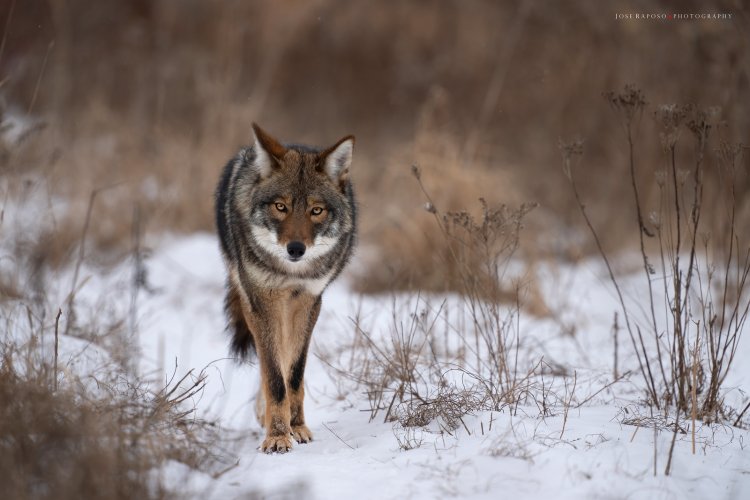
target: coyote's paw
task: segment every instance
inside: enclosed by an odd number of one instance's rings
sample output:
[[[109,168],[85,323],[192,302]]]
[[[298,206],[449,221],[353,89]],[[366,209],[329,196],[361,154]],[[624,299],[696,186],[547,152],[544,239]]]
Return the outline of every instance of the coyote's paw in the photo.
[[[289,435],[280,435],[278,436],[267,436],[263,442],[261,446],[261,450],[266,453],[274,453],[272,452],[285,453],[291,450],[292,446],[292,442]]]
[[[292,426],[292,433],[295,440],[299,443],[307,443],[313,440],[313,434],[305,424]]]

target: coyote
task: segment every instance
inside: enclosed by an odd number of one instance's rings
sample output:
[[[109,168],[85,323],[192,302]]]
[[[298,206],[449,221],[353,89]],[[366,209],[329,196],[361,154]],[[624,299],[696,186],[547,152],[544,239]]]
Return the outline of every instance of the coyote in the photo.
[[[293,437],[299,444],[312,441],[312,433],[305,424],[303,404],[304,394],[303,378],[310,339],[321,308],[321,293],[338,275],[351,257],[356,237],[356,206],[349,173],[355,137],[348,135],[326,150],[295,144],[282,144],[253,123],[255,144],[241,150],[224,168],[216,193],[216,220],[221,247],[228,273],[225,307],[232,336],[231,351],[243,360],[256,352],[260,362],[261,384],[256,400],[256,416],[267,432],[260,449],[265,452],[285,452],[291,449]]]

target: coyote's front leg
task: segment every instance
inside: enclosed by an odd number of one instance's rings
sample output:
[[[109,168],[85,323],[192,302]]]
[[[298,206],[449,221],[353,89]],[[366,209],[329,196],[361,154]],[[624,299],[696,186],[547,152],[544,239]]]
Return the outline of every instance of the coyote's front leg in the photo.
[[[283,453],[290,450],[292,445],[291,436],[291,421],[290,400],[288,396],[287,385],[279,362],[278,349],[278,334],[274,330],[271,322],[263,320],[251,311],[247,304],[243,304],[243,316],[251,332],[255,332],[254,336],[257,354],[260,362],[261,380],[261,386],[256,402],[256,412],[260,422],[266,430],[266,436],[261,446],[261,450],[268,453],[276,451]]]
[[[290,402],[291,426],[294,439],[300,443],[306,443],[313,440],[313,434],[305,424],[304,405],[304,374],[311,335],[319,314],[321,303],[320,298],[307,295],[299,298],[303,305],[297,311],[293,320],[294,327],[297,331],[297,338],[302,341],[297,344],[299,347],[289,372],[288,383],[288,393]]]
[[[288,387],[289,391],[291,426],[294,439],[300,443],[306,443],[312,440],[313,434],[305,424],[304,407],[304,372],[306,361],[308,343],[306,343],[301,353],[293,364]]]
[[[266,437],[261,446],[262,451],[269,453],[276,451],[282,453],[290,450],[292,446],[291,438],[292,434],[290,400],[287,393],[286,384],[278,363],[272,353],[259,346],[258,351],[260,360],[261,376],[261,390],[265,401],[264,426],[266,430]]]

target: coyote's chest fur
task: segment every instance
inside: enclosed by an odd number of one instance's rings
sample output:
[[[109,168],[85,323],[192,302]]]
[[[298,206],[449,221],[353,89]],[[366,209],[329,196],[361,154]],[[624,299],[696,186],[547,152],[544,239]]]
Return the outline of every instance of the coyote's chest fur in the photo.
[[[349,175],[354,140],[350,135],[326,150],[297,145],[283,145],[254,125],[256,141],[253,146],[242,150],[224,169],[216,194],[216,220],[222,251],[228,270],[226,306],[232,332],[232,350],[242,358],[257,350],[261,371],[261,390],[256,401],[259,417],[268,432],[261,448],[265,451],[287,451],[291,446],[291,436],[299,442],[307,442],[313,437],[304,420],[304,371],[310,338],[320,310],[322,292],[339,274],[350,258],[356,238],[356,207]]]
[[[320,295],[333,278],[334,270],[331,270],[319,277],[315,278],[306,278],[283,275],[250,263],[244,263],[244,271],[254,285],[260,289],[265,288],[271,290],[281,289],[302,290],[313,295]],[[232,279],[236,284],[240,284],[238,272],[234,270]]]

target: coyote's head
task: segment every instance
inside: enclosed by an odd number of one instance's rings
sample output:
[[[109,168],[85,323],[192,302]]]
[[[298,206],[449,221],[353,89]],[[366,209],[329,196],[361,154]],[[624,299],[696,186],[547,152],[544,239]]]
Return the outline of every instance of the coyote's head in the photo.
[[[352,237],[354,221],[354,204],[349,177],[349,169],[353,154],[354,136],[347,136],[325,150],[291,144],[282,144],[253,123],[256,140],[251,151],[255,154],[245,159],[257,176],[250,194],[250,223],[251,243],[259,257],[276,269],[297,275],[319,274],[334,264],[337,253],[341,251],[342,239]]]

